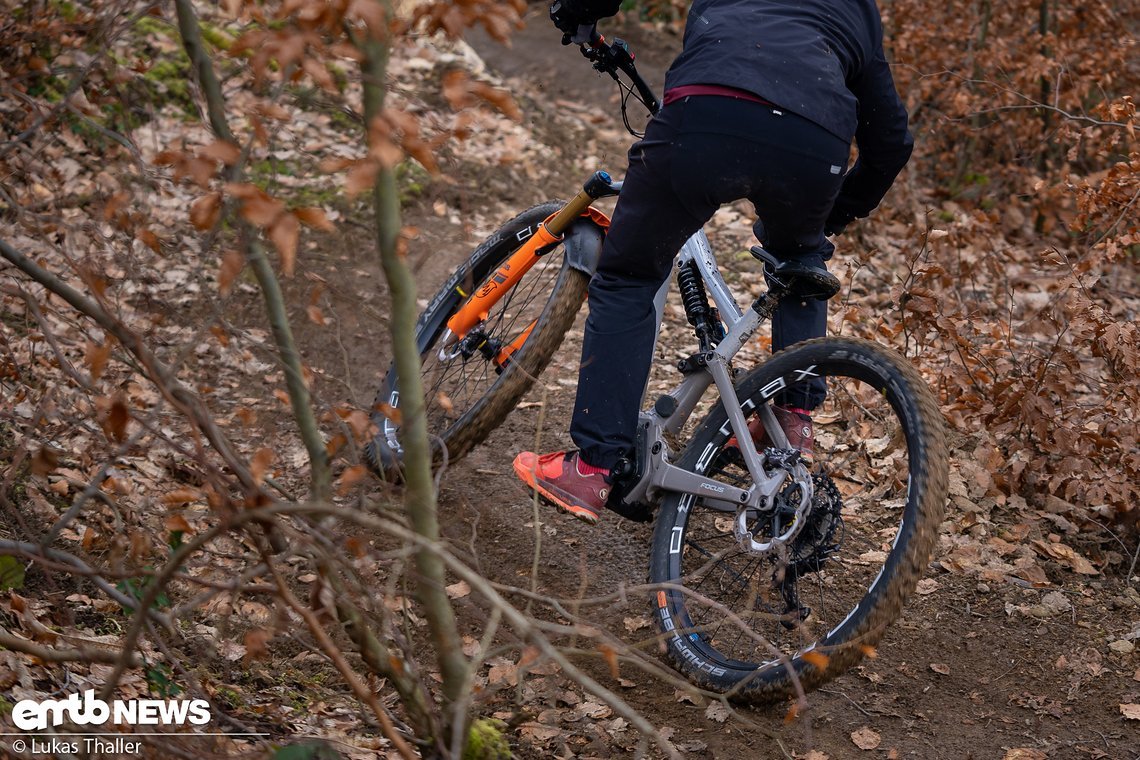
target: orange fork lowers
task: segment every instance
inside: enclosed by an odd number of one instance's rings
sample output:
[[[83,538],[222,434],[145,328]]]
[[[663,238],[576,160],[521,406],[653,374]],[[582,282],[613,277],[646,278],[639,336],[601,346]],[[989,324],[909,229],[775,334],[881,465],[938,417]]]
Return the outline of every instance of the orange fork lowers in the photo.
[[[549,219],[539,225],[536,231],[473,295],[448,321],[447,325],[455,341],[461,340],[476,325],[486,320],[492,308],[504,294],[511,290],[540,258],[538,251],[562,240],[561,236],[549,231]]]
[[[536,231],[498,270],[446,323],[450,333],[449,345],[463,339],[471,329],[487,319],[492,308],[505,294],[511,290],[541,257],[540,251],[561,241],[566,228],[584,212],[593,211],[590,207],[595,198],[582,189],[565,207],[542,222]],[[534,326],[532,322],[521,337],[517,338],[496,357],[496,363],[502,366],[512,353],[520,347]],[[604,217],[601,213],[590,213],[591,218]]]
[[[524,344],[537,324],[538,319],[535,319],[507,346],[500,350],[494,360],[495,365],[501,370],[505,368],[507,363],[512,355],[518,351]]]

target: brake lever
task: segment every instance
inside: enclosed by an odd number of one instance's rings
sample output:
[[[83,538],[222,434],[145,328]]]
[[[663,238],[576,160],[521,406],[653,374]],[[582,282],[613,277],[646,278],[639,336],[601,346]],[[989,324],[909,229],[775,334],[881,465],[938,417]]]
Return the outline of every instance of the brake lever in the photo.
[[[660,103],[645,82],[636,72],[635,56],[625,41],[616,37],[611,44],[607,44],[604,36],[598,34],[596,40],[590,43],[583,43],[580,47],[583,56],[592,62],[592,67],[600,73],[607,74],[628,93],[636,93],[638,100],[644,104],[651,114],[656,114],[660,107]],[[622,107],[622,116],[627,130],[636,137],[644,136],[629,125],[625,107],[625,99],[623,96]],[[631,78],[631,85],[626,85],[618,74],[619,70]]]

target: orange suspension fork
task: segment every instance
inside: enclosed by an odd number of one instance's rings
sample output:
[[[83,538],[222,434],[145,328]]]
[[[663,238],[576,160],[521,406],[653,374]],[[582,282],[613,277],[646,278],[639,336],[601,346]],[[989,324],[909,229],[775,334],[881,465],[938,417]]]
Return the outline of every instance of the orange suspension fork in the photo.
[[[610,176],[598,171],[585,186],[567,205],[540,224],[537,230],[459,310],[448,320],[447,327],[451,332],[453,341],[461,340],[475,326],[485,320],[496,303],[519,282],[526,273],[541,257],[540,251],[561,241],[565,231],[579,216],[588,211],[595,199],[604,195],[611,184]],[[522,344],[517,338],[511,345]],[[532,326],[524,332],[529,335]],[[505,351],[514,352],[510,346]]]
[[[532,332],[537,324],[537,319],[535,319],[509,345],[504,347],[496,356],[494,360],[495,365],[502,370],[505,367],[511,356],[521,348]]]
[[[539,225],[537,230],[474,294],[448,321],[447,325],[455,339],[461,339],[476,325],[487,319],[490,311],[503,295],[511,290],[540,258],[538,251],[562,240],[561,235],[550,232],[550,218]]]

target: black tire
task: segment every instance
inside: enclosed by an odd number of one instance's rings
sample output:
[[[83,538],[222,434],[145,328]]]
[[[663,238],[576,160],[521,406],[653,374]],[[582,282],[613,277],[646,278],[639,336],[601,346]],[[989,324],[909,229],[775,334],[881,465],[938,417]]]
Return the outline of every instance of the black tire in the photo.
[[[515,352],[500,373],[493,362],[478,353],[466,359],[458,357],[445,361],[438,356],[440,339],[447,330],[447,321],[467,299],[465,295],[475,292],[521,244],[532,235],[540,223],[565,205],[555,200],[529,208],[491,234],[435,294],[416,322],[416,337],[422,360],[428,430],[433,439],[434,459],[455,462],[487,437],[505,418],[543,370],[569,330],[585,298],[589,277],[570,265],[562,245],[547,253],[494,308],[486,321],[488,336],[508,343],[534,320],[538,320],[521,348]],[[397,478],[402,455],[394,409],[399,409],[399,378],[393,363],[376,397],[372,417],[380,431],[366,448],[366,460],[377,470]]]
[[[672,663],[694,683],[743,702],[764,703],[795,695],[797,681],[804,690],[813,689],[850,668],[874,647],[901,610],[930,560],[946,502],[948,466],[943,419],[929,387],[901,355],[872,343],[853,339],[826,338],[803,343],[776,355],[736,383],[742,407],[749,412],[786,392],[806,370],[828,377],[828,400],[815,411],[815,462],[811,470],[815,494],[798,535],[787,544],[785,552],[759,553],[743,549],[731,530],[734,514],[711,510],[700,498],[671,493],[664,501],[657,517],[652,548],[650,582],[669,585],[653,595],[654,614]],[[715,406],[678,459],[678,466],[745,487],[751,482],[735,449],[725,446],[731,435],[723,405]],[[758,539],[797,524],[785,516],[777,526],[752,521]],[[735,614],[734,620],[708,601],[725,606]]]

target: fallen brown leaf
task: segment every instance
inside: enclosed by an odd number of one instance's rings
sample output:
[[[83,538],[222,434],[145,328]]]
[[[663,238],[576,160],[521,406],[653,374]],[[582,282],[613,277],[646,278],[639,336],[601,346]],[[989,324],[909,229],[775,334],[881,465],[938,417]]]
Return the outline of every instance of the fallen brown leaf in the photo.
[[[259,628],[254,628],[246,632],[243,642],[246,650],[245,658],[247,661],[261,659],[268,655],[267,643],[272,639],[272,635],[269,631]]]
[[[201,499],[202,494],[198,489],[184,488],[172,491],[162,496],[162,502],[169,506],[178,506]]]
[[[1047,756],[1045,752],[1030,748],[1012,748],[1003,756],[1002,760],[1047,760]]]
[[[856,746],[863,750],[872,750],[877,748],[881,742],[881,736],[871,728],[864,726],[851,733],[850,738]]]
[[[720,723],[724,723],[732,715],[730,710],[723,702],[715,701],[710,703],[705,711],[706,718]]]
[[[445,591],[447,595],[450,599],[458,599],[468,596],[471,592],[469,584],[464,581],[460,581],[456,583],[446,586]]]

